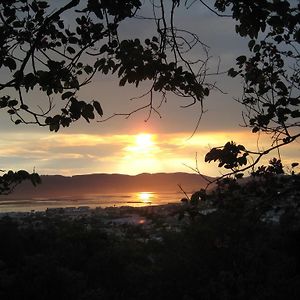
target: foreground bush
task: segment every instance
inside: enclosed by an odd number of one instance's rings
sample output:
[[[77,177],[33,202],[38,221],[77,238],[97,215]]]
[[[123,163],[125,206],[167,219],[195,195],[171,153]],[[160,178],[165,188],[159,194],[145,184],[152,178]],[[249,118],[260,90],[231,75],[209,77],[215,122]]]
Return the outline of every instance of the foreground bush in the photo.
[[[214,204],[218,209],[210,214],[197,216],[180,232],[160,230],[161,239],[146,239],[142,230],[136,230],[134,238],[130,232],[122,237],[85,224],[87,222],[44,218],[41,222],[42,226],[37,228],[30,218],[21,226],[8,218],[0,219],[0,299],[81,299],[229,299],[298,299],[300,294],[300,229],[299,206],[299,178],[294,176],[281,179],[272,183],[278,192],[271,194],[266,183],[262,184],[237,186],[233,189],[223,190],[222,197],[223,201]],[[266,217],[268,213],[281,209],[284,197],[290,204],[285,206],[277,223]]]

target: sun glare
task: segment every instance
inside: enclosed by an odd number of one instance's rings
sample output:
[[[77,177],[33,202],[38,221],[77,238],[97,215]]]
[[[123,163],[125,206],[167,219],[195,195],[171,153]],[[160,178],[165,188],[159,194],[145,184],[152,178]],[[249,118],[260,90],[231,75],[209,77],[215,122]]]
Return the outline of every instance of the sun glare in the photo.
[[[151,201],[152,196],[153,198],[152,193],[148,192],[140,192],[138,195],[139,199],[143,202],[151,202]]]
[[[132,174],[136,174],[148,172],[156,172],[160,169],[161,165],[161,160],[160,158],[161,150],[156,141],[156,134],[141,133],[136,135],[132,135],[128,141],[128,145],[124,148],[124,155],[120,163],[118,172],[122,173],[126,173],[131,172]]]
[[[135,138],[134,145],[131,147],[129,148],[134,152],[140,152],[144,153],[151,152],[155,145],[153,139],[153,135],[149,134],[139,134],[135,136]]]

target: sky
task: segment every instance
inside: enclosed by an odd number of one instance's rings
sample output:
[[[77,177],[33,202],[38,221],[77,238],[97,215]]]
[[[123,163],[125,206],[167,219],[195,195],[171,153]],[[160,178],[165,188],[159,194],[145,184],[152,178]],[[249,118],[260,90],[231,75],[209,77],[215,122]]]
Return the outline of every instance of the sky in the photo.
[[[199,107],[195,106],[184,108],[179,107],[190,102],[170,95],[160,110],[161,118],[154,114],[146,123],[148,111],[141,111],[128,118],[116,117],[104,122],[93,122],[89,124],[84,120],[80,120],[69,128],[64,128],[55,134],[46,128],[28,125],[13,125],[5,111],[1,111],[0,126],[0,168],[5,170],[18,169],[34,170],[41,174],[55,174],[68,175],[99,173],[114,173],[131,174],[165,172],[193,172],[191,168],[195,168],[197,161],[200,172],[214,177],[222,174],[215,164],[204,163],[204,156],[213,147],[222,145],[231,139],[256,151],[258,142],[262,150],[268,142],[264,137],[259,138],[242,127],[241,106],[233,99],[241,96],[241,79],[232,79],[225,76],[212,77],[223,92],[213,91],[204,103],[206,111],[196,132],[192,137],[199,115]],[[174,20],[182,27],[197,33],[210,48],[211,61],[210,66],[212,72],[216,71],[220,58],[220,70],[228,70],[234,63],[236,57],[247,51],[247,40],[236,36],[234,32],[234,22],[229,18],[219,18],[199,4],[190,9],[180,9]],[[80,90],[80,96],[87,100],[97,99],[104,109],[104,118],[116,113],[129,112],[146,103],[148,99],[128,100],[143,93],[147,87],[147,83],[138,87],[119,87],[117,79],[111,76],[97,76],[92,83]],[[138,25],[128,22],[121,29],[121,35],[128,37],[132,36],[143,37],[151,36],[151,22],[139,21]],[[297,142],[282,151],[283,162],[289,164],[299,159],[299,143]],[[33,104],[39,101],[39,93],[31,95]],[[141,13],[146,15],[150,12],[147,4]],[[161,95],[155,94],[155,101],[159,103]],[[66,16],[70,21],[73,16]],[[55,0],[53,4],[62,2]],[[6,78],[1,74],[0,79]]]

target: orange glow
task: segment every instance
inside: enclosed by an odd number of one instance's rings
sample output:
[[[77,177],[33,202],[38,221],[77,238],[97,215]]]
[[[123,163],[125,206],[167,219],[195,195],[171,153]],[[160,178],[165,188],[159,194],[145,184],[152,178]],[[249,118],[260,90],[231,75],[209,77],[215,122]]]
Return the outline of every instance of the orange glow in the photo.
[[[131,146],[127,147],[127,150],[130,152],[137,153],[141,153],[148,154],[154,151],[155,149],[154,135],[150,134],[139,134],[135,136],[134,144]]]
[[[160,168],[161,160],[161,150],[158,144],[155,139],[157,135],[151,134],[140,133],[140,134],[131,136],[128,140],[128,146],[123,148],[124,152],[123,158],[119,165],[119,173],[128,173],[128,171],[134,170],[134,173],[153,172],[153,173],[157,172]]]
[[[189,167],[196,168],[196,152],[197,154],[197,166],[201,173],[212,176],[219,176],[222,172],[216,163],[205,163],[204,158],[207,152],[213,147],[220,146],[231,140],[243,145],[247,148],[256,151],[258,147],[263,151],[270,143],[269,136],[262,136],[257,141],[257,135],[249,133],[246,129],[238,131],[210,132],[205,131],[199,132],[189,139],[191,133],[151,133],[142,131],[135,134],[105,135],[97,134],[62,133],[58,135],[31,132],[30,137],[21,133],[10,133],[9,139],[6,133],[0,134],[0,153],[2,167],[6,169],[11,168],[15,170],[24,169],[31,170],[34,165],[40,174],[59,174],[69,176],[76,174],[105,173],[118,173],[134,175],[141,173],[174,172],[193,172]],[[287,147],[282,149],[282,160],[285,165],[289,165],[293,162],[299,161],[299,143],[296,142]],[[278,155],[275,151],[261,162],[266,165],[271,155]],[[19,157],[19,160],[12,160],[11,157]]]
[[[147,202],[151,202],[151,200],[152,196],[153,198],[152,193],[148,192],[142,192],[138,194],[138,196],[141,201],[146,203]]]

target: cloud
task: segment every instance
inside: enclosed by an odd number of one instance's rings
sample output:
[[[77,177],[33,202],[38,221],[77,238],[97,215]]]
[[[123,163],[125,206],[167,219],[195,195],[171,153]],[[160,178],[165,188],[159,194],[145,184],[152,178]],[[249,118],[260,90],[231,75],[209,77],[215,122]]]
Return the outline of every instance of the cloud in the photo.
[[[0,134],[0,161],[2,169],[23,169],[32,170],[34,166],[40,174],[59,174],[68,175],[92,173],[115,173],[136,174],[144,172],[191,172],[190,167],[196,167],[196,154],[199,169],[205,174],[217,176],[220,171],[215,164],[204,163],[204,157],[211,147],[220,146],[231,140],[244,145],[250,149],[256,150],[258,144],[260,149],[265,149],[269,144],[266,138],[257,141],[257,135],[252,134],[245,130],[238,131],[205,131],[195,134],[191,139],[189,132],[159,134],[149,133],[143,135],[150,135],[150,141],[139,139],[137,134],[100,135],[94,134],[41,134],[34,133],[30,135],[24,135],[11,133],[9,138],[4,134]],[[299,159],[299,144],[295,143],[281,150],[282,158],[289,164]],[[276,151],[272,155],[277,156]]]

